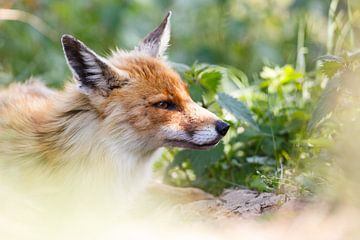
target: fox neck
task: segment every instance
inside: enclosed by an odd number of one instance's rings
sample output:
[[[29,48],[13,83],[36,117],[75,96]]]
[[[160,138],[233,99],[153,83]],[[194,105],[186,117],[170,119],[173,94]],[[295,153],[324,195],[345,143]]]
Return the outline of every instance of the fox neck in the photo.
[[[117,130],[121,133],[116,135],[116,137],[109,135],[104,129],[106,122],[101,116],[101,113],[91,104],[91,100],[86,96],[73,89],[69,89],[59,96],[64,101],[55,101],[60,104],[54,106],[54,113],[45,128],[43,141],[48,143],[48,149],[44,151],[48,154],[48,159],[55,162],[54,164],[62,166],[61,179],[65,173],[70,184],[71,183],[78,182],[83,184],[95,186],[104,183],[109,186],[120,187],[123,189],[130,190],[137,186],[141,187],[151,174],[151,165],[156,156],[157,149],[153,148],[145,148],[144,140],[137,138],[135,133],[125,122],[119,126]]]

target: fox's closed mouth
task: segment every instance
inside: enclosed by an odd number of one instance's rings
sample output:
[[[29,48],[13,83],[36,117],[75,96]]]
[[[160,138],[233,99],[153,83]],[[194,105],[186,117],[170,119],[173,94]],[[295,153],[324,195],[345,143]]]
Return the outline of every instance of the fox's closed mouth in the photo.
[[[198,144],[184,140],[167,140],[166,143],[167,146],[184,148],[188,148],[200,150],[204,150],[209,149],[217,145],[221,138],[220,136],[219,138],[217,138],[213,141],[208,143],[202,144]]]

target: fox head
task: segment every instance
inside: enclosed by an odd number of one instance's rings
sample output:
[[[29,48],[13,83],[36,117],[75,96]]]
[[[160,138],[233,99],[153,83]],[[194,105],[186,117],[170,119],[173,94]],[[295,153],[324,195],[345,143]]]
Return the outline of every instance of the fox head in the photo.
[[[125,141],[130,138],[140,143],[144,149],[155,149],[162,146],[198,149],[207,149],[216,145],[229,129],[229,125],[221,120],[212,113],[196,104],[190,97],[186,83],[182,81],[180,77],[168,64],[163,57],[170,38],[170,21],[171,12],[169,12],[159,26],[145,37],[143,41],[131,51],[124,51],[118,50],[107,58],[99,56],[80,41],[69,35],[63,35],[62,40],[63,49],[69,66],[78,85],[78,91],[87,98],[98,114],[105,132],[116,141]]]

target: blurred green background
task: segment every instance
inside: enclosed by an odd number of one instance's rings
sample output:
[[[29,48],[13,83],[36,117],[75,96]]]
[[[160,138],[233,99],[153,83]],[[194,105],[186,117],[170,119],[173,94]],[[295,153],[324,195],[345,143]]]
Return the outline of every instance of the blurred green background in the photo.
[[[314,58],[326,52],[327,30],[327,17],[330,0],[196,0],[169,1],[157,0],[135,0],[131,1],[117,0],[94,1],[82,0],[73,1],[69,0],[32,0],[18,1],[6,0],[0,4],[1,8],[10,8],[22,10],[39,17],[47,26],[43,33],[37,32],[31,24],[18,21],[0,22],[0,64],[3,71],[13,76],[6,78],[2,77],[0,81],[5,82],[10,79],[25,80],[31,75],[41,76],[52,85],[59,85],[69,74],[63,58],[59,41],[61,34],[66,33],[72,34],[82,40],[101,54],[105,54],[116,47],[130,49],[158,24],[168,10],[173,10],[171,47],[168,52],[169,57],[172,61],[184,63],[189,65],[196,61],[214,64],[231,65],[242,70],[249,76],[260,71],[264,64],[281,65],[295,62],[297,55],[297,43],[299,24],[306,24],[306,33],[305,44],[308,50],[306,57],[309,68],[314,68]],[[346,2],[339,7],[346,8]]]
[[[171,46],[168,51],[169,58],[189,84],[192,97],[198,102],[225,119],[232,125],[231,131],[217,148],[208,152],[169,149],[155,166],[168,183],[183,186],[196,186],[217,194],[227,187],[245,186],[262,191],[286,191],[311,192],[325,180],[310,167],[325,155],[323,149],[333,137],[333,128],[317,128],[338,103],[328,100],[333,92],[327,88],[331,82],[338,88],[339,81],[332,80],[334,74],[349,66],[356,66],[357,54],[350,55],[360,47],[360,1],[354,0],[176,0],[171,1],[157,0],[92,0],[26,0],[22,1],[4,0],[0,3],[0,85],[6,85],[14,81],[24,81],[32,76],[39,77],[50,86],[60,87],[71,75],[64,59],[60,43],[60,36],[65,33],[76,36],[101,55],[108,55],[111,49],[119,48],[132,49],[144,36],[158,25],[168,10],[173,10]],[[322,165],[333,164],[330,157],[326,157]]]

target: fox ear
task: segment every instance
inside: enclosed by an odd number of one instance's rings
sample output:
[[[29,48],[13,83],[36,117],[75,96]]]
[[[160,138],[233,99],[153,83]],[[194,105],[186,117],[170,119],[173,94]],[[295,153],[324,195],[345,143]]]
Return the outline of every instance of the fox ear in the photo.
[[[128,82],[126,74],[112,67],[106,60],[99,56],[80,41],[69,35],[62,35],[61,41],[67,62],[76,80],[78,81],[81,92],[87,94],[96,92],[106,96],[112,89],[121,87]]]
[[[145,39],[141,42],[139,46],[136,47],[135,50],[151,55],[149,56],[158,57],[162,57],[165,52],[169,44],[170,36],[170,24],[171,12],[170,10],[159,26],[145,37]]]

